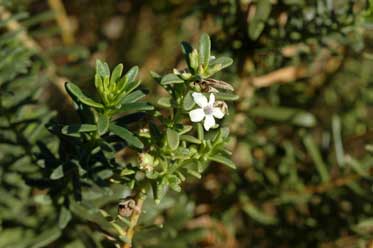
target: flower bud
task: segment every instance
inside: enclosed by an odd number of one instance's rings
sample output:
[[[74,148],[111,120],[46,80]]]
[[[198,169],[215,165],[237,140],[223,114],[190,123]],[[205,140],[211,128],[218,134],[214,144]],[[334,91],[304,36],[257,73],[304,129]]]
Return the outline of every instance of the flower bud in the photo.
[[[153,170],[155,164],[154,161],[154,157],[148,153],[140,153],[139,156],[139,165],[140,169],[148,172],[154,171]]]
[[[192,74],[187,72],[183,72],[181,75],[181,78],[185,80],[189,80],[191,78]]]

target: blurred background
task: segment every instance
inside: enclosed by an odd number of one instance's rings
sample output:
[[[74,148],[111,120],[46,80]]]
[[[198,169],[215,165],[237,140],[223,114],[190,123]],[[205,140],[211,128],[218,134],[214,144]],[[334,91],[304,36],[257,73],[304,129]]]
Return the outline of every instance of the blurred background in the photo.
[[[184,187],[185,193],[177,194],[171,192],[158,207],[150,199],[141,221],[153,226],[144,226],[135,237],[135,247],[219,247],[230,248],[255,247],[373,247],[373,5],[373,1],[357,0],[125,0],[1,0],[0,5],[0,60],[0,80],[13,80],[17,96],[9,96],[8,110],[2,110],[2,118],[10,114],[26,115],[37,120],[12,134],[0,133],[0,247],[112,247],[82,221],[73,221],[62,231],[53,227],[61,218],[44,192],[28,185],[25,175],[36,168],[32,161],[24,156],[37,139],[29,133],[39,129],[37,136],[53,144],[53,140],[42,126],[53,116],[66,124],[76,118],[64,92],[63,83],[69,80],[88,90],[93,90],[94,67],[96,59],[107,61],[112,67],[121,62],[127,68],[138,64],[141,69],[140,77],[150,93],[146,99],[154,104],[162,92],[151,78],[149,72],[168,73],[174,68],[185,68],[179,44],[184,40],[196,44],[203,31],[211,36],[213,54],[231,56],[235,63],[217,78],[233,84],[240,99],[229,106],[229,114],[225,120],[230,129],[232,139],[227,145],[233,152],[232,156],[238,168],[234,170],[212,163],[201,180],[191,179]],[[11,102],[31,92],[37,92],[38,103],[17,112]],[[21,73],[26,66],[31,68],[22,78],[12,72],[15,68]]]

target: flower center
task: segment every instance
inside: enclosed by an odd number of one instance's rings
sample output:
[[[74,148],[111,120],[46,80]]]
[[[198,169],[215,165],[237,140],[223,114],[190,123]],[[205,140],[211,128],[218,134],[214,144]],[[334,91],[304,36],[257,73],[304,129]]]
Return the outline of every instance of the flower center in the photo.
[[[209,106],[204,107],[203,110],[205,114],[206,115],[211,115],[213,112],[213,107],[208,105]]]

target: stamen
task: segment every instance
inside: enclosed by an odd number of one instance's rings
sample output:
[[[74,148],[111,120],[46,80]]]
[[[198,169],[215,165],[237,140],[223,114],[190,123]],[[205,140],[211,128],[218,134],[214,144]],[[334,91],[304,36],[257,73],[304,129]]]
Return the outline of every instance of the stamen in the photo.
[[[211,115],[213,112],[213,107],[209,105],[205,107],[204,106],[203,110],[205,114],[206,115]]]

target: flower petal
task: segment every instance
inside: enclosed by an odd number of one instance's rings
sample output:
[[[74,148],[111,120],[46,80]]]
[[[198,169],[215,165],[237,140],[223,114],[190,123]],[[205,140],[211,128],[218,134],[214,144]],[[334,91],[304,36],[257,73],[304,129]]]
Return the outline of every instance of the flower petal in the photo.
[[[194,102],[202,108],[204,108],[207,104],[208,102],[206,97],[201,93],[194,92],[192,95]]]
[[[211,127],[215,126],[215,120],[213,116],[211,115],[207,115],[204,121],[204,127],[207,132]]]
[[[198,108],[198,109],[193,110],[189,112],[189,115],[192,122],[198,122],[202,121],[205,116],[204,112],[202,108]]]
[[[222,119],[224,117],[224,113],[220,108],[214,107],[212,112],[213,116],[219,119]]]
[[[215,98],[214,94],[211,93],[210,95],[209,102],[210,105],[213,106],[215,102]]]

